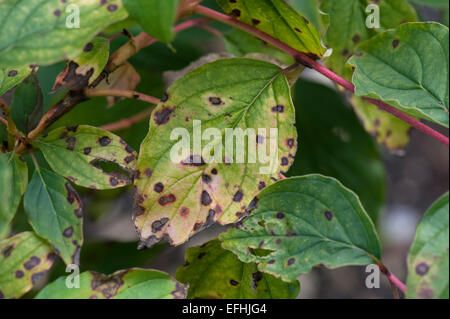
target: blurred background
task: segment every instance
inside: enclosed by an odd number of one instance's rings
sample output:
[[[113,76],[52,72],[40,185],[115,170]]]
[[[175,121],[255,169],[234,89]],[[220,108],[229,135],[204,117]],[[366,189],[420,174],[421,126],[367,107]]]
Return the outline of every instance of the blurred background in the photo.
[[[371,216],[375,220],[383,241],[384,264],[404,282],[406,278],[406,257],[417,225],[423,214],[434,201],[449,189],[449,149],[421,132],[414,130],[409,131],[410,142],[404,150],[391,151],[377,144],[374,138],[365,131],[344,95],[336,90],[331,82],[308,69],[302,74],[293,91],[299,135],[299,148],[294,165],[288,175],[292,176],[310,173],[320,173],[333,176],[357,193]],[[85,222],[84,226],[85,242],[81,252],[81,271],[90,270],[107,273],[130,267],[148,267],[162,270],[174,275],[177,268],[183,264],[186,247],[200,245],[216,236],[226,228],[215,225],[195,236],[186,244],[176,248],[164,243],[143,251],[137,251],[137,237],[131,220],[132,210],[132,192],[131,187],[112,191],[94,191],[77,188],[84,202]],[[179,71],[206,54],[213,52],[222,53],[226,51],[226,44],[221,37],[201,29],[190,29],[180,33],[170,48],[162,44],[157,43],[143,50],[130,61],[142,79],[135,90],[161,98],[167,83],[175,74],[166,71]],[[369,289],[365,287],[366,267],[349,267],[333,270],[317,266],[311,273],[300,277],[301,291],[299,298],[393,298],[388,280],[381,278],[381,289]],[[116,99],[112,107],[104,98],[97,98],[78,105],[74,110],[54,124],[53,128],[66,125],[85,124],[100,126],[140,112],[149,106],[142,102]],[[64,68],[64,62],[39,69],[38,75],[45,97],[45,103],[47,110],[67,92],[63,90],[50,94],[55,78]],[[148,121],[143,121],[126,130],[115,132],[137,150],[148,130]],[[417,4],[417,9],[423,20],[441,21],[448,24],[448,12]],[[30,229],[22,207],[14,220],[13,232],[18,232]],[[51,281],[65,274],[63,262],[58,261],[46,281]],[[124,36],[112,41],[113,51],[126,41]],[[225,34],[231,30],[219,24],[211,24]],[[214,1],[205,1],[206,5],[219,10]],[[41,166],[48,167],[41,155],[37,157]],[[132,26],[128,30],[136,35],[140,30]],[[449,130],[435,127],[447,135]],[[33,297],[34,291],[25,297]]]

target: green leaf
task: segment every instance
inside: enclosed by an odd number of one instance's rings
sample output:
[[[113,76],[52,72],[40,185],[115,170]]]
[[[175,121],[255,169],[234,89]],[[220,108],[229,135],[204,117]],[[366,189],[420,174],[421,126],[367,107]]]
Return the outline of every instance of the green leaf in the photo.
[[[225,46],[227,51],[235,56],[242,57],[250,53],[261,53],[266,54],[278,60],[287,65],[290,65],[294,63],[294,59],[289,55],[275,48],[270,46],[262,41],[243,31],[238,29],[233,29],[232,31],[225,34],[224,36]]]
[[[356,67],[353,79],[355,86],[355,91],[358,96],[367,96],[383,100],[409,115],[432,121],[445,126],[449,127],[449,86],[448,75],[449,57],[448,28],[437,23],[409,23],[401,26],[397,29],[387,31],[361,44],[359,48],[363,56],[353,56],[349,62]]]
[[[53,170],[59,174],[67,178],[77,185],[94,189],[109,189],[122,187],[131,183],[131,175],[136,167],[136,163],[137,153],[130,147],[119,137],[107,131],[90,126],[80,125],[82,126],[64,127],[58,128],[50,132],[46,137],[33,141],[33,144],[43,152],[45,158]],[[111,164],[107,167],[101,167],[102,163]]]
[[[123,0],[126,9],[130,14],[131,17],[135,18],[147,33],[163,42],[168,43],[174,38],[175,34],[173,30],[173,25],[176,19],[177,10],[180,0],[166,0],[162,1],[158,0]]]
[[[41,239],[32,232],[22,232],[10,238],[0,241],[0,298],[18,298],[27,292],[42,279],[53,264],[53,256],[51,252],[51,248]]]
[[[50,171],[43,169],[35,171],[26,191],[24,198],[24,207],[29,217],[29,221],[34,231],[40,236],[47,240],[51,244],[54,251],[63,259],[66,264],[79,264],[79,259],[80,251],[83,241],[82,220],[82,205],[81,200],[78,195],[69,182],[60,176]]]
[[[95,272],[89,271],[82,273],[79,278],[80,282],[80,287],[76,289],[71,289],[66,286],[66,277],[61,277],[52,283],[46,286],[36,297],[38,299],[182,299],[185,295],[184,287],[172,279],[168,274],[154,270],[147,270],[135,268],[118,271],[110,275],[106,275]]]
[[[101,37],[96,37],[87,43],[83,50],[83,52],[72,60],[68,62],[64,70],[57,76],[53,89],[53,91],[57,90],[61,88],[66,88],[72,90],[78,90],[92,83],[103,71],[108,61],[109,57],[110,42],[108,39]]]
[[[364,100],[360,96],[353,95],[351,98],[351,102],[356,113],[364,126],[365,130],[374,136],[379,144],[383,145],[391,150],[403,149],[408,143],[410,139],[411,126],[405,122],[387,112],[380,109],[371,103]]]
[[[12,156],[10,152],[5,154],[0,154],[0,187],[1,191],[0,212],[0,236],[6,233],[9,229],[9,225],[17,210],[28,183],[28,169],[26,163],[17,156]]]
[[[329,88],[319,84],[302,81],[295,86],[294,103],[296,107],[296,122],[298,126],[301,146],[298,151],[292,168],[288,171],[288,176],[297,176],[314,173],[318,173],[336,178],[346,186],[358,194],[361,201],[371,217],[376,222],[378,214],[384,203],[385,195],[386,175],[377,146],[371,137],[366,133],[355,115],[338,93]]]
[[[11,105],[11,116],[18,129],[26,134],[33,130],[37,125],[42,117],[44,112],[43,103],[43,94],[36,75],[33,71],[31,75],[18,85],[14,92],[14,96]]]
[[[366,26],[366,20],[370,13],[366,13],[367,6],[373,2],[369,0],[323,0],[320,9],[327,15],[322,18],[324,24],[329,21],[329,25],[325,37],[326,44],[333,49],[332,55],[325,60],[326,65],[338,74],[349,80],[353,72],[351,68],[345,65],[349,57],[356,53],[357,46],[362,42],[374,36],[378,33],[387,29],[394,28],[405,22],[413,22],[417,21],[417,16],[413,7],[405,0],[385,0],[377,1],[380,11],[380,29],[371,29]]]
[[[295,280],[300,274],[308,273],[314,265],[323,264],[331,269],[348,265],[364,265],[376,262],[380,259],[381,251],[380,243],[374,226],[355,194],[346,188],[335,179],[318,175],[308,175],[301,177],[291,178],[282,180],[262,191],[258,196],[257,207],[238,229],[231,229],[219,237],[224,248],[232,251],[244,262],[257,262],[259,270],[278,276],[287,281]]]
[[[0,66],[0,97],[20,83],[27,77],[28,77],[33,70],[37,71],[38,66],[32,65],[25,65],[27,66],[15,67],[4,67]]]
[[[322,57],[326,49],[322,45],[320,41],[321,38],[320,34],[310,22],[282,0],[243,0],[237,1],[221,0],[217,0],[218,4],[222,7],[225,12],[240,21],[253,26],[261,30],[296,49],[305,53]]]
[[[241,218],[260,189],[277,179],[280,171],[287,171],[295,154],[297,133],[294,124],[295,115],[287,80],[279,67],[273,64],[257,60],[236,58],[220,60],[201,66],[175,82],[168,90],[167,95],[154,111],[150,120],[150,131],[141,146],[136,183],[137,188],[135,224],[143,244],[150,246],[167,236],[173,245],[178,245],[188,240],[189,236],[216,221],[222,224],[229,224]],[[206,136],[202,143],[202,149],[188,150],[187,154],[180,154],[180,144],[188,138],[170,137],[174,128],[184,129],[192,138],[194,121],[201,121],[201,128],[196,124],[197,137]],[[237,157],[235,151],[231,154],[224,150],[226,128],[247,130],[251,137],[236,145],[243,158]],[[268,156],[266,164],[259,162],[263,159],[259,154],[255,164],[248,160],[249,155],[256,155],[256,147]],[[207,128],[218,129],[218,136],[208,136]],[[269,128],[278,128],[278,140],[270,132]],[[256,134],[260,135],[258,147],[256,141]],[[247,149],[246,140],[252,141]],[[268,152],[270,144],[273,148],[272,152]],[[267,129],[265,133],[258,128]]]
[[[407,298],[434,298],[449,299],[449,194],[447,193],[435,202],[426,213],[416,231],[416,235],[408,256],[408,265],[409,273],[407,283]]]
[[[220,246],[220,241],[215,239],[200,247],[194,247],[188,248],[186,255],[186,264],[178,269],[176,275],[176,279],[185,284],[189,284],[188,298],[195,299],[294,299],[298,296],[300,289],[299,282],[286,283],[279,279],[271,275],[263,273],[257,270],[257,265],[253,263],[243,263],[231,252],[224,249]]]
[[[318,9],[318,0],[287,0],[288,5],[289,4],[295,9],[302,14],[309,20],[313,23],[316,28],[320,30],[321,26],[320,15],[320,13]]]
[[[73,0],[69,2],[57,0],[8,0],[0,2],[0,65],[20,65],[32,63],[47,65],[66,59],[72,59],[78,56],[89,41],[104,28],[114,23],[126,19],[128,14],[124,8],[121,0],[111,0],[104,4],[97,0]],[[79,25],[76,24],[78,17]]]

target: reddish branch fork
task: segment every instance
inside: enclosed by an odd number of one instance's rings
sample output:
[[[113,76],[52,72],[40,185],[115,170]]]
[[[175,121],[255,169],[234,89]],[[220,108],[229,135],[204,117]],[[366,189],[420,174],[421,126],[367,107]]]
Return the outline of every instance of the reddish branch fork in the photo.
[[[354,94],[355,90],[354,85],[333,72],[324,66],[320,64],[305,54],[296,50],[288,45],[274,38],[266,33],[226,15],[199,5],[194,8],[195,13],[199,14],[223,23],[243,30],[267,42],[292,56],[298,61],[303,64],[314,69]],[[449,139],[445,136],[416,119],[379,100],[368,98],[363,98],[367,101],[390,113],[437,140],[446,145],[449,146]]]

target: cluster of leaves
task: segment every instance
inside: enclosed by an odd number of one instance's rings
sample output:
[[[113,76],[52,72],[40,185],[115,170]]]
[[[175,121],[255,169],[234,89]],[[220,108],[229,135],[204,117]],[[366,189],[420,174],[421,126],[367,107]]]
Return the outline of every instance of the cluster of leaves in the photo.
[[[407,114],[448,127],[449,90],[448,79],[448,27],[434,22],[420,22],[413,6],[406,0],[377,0],[382,11],[379,29],[368,29],[365,24],[367,0],[316,0],[217,0],[218,5],[230,16],[324,63],[355,85],[356,95],[348,99],[322,85],[297,80],[299,70],[285,67],[295,59],[243,31],[224,29],[223,42],[230,56],[216,56],[193,65],[165,90],[159,77],[164,69],[185,66],[162,44],[149,54],[144,50],[128,62],[120,59],[124,49],[141,50],[138,38],[125,31],[131,42],[109,56],[116,33],[124,28],[144,33],[179,50],[189,63],[204,53],[194,51],[196,34],[180,44],[173,27],[177,20],[195,12],[200,0],[111,0],[107,1],[9,0],[0,1],[0,95],[10,102],[10,107],[0,99],[5,123],[0,123],[1,152],[0,157],[0,297],[21,297],[40,282],[58,255],[67,265],[79,264],[83,241],[83,205],[78,191],[119,189],[132,184],[135,198],[133,220],[142,246],[151,247],[163,239],[177,246],[213,223],[236,226],[201,247],[188,248],[185,265],[179,268],[174,279],[160,271],[131,268],[108,275],[90,270],[80,274],[80,289],[69,289],[63,276],[46,286],[36,297],[40,298],[296,298],[301,288],[297,279],[319,263],[331,268],[381,263],[382,250],[375,224],[384,199],[385,174],[375,140],[394,151],[408,144],[409,125],[367,103],[362,97],[381,99]],[[448,298],[448,193],[430,208],[419,226],[409,257],[408,298]],[[278,128],[277,151],[269,154],[273,174],[260,174],[261,163],[235,163],[235,158],[210,161],[223,147],[221,138],[227,128]],[[138,126],[115,134],[98,126],[143,111],[143,102],[94,99],[87,101],[83,92],[88,86],[111,90],[135,90],[137,86],[164,97],[152,111],[148,126]],[[221,136],[209,135],[208,151],[193,151],[175,164],[169,155],[176,143],[170,138],[174,129],[183,127],[193,136],[195,120],[202,120],[202,133],[213,127],[222,131]],[[25,210],[30,229],[18,233],[13,221],[17,211]],[[270,150],[271,140],[256,135],[243,142],[246,147],[257,143],[259,149]],[[65,27],[72,13],[69,5],[75,5],[82,20],[78,29]],[[80,104],[71,113],[53,123],[72,100]],[[54,74],[53,83],[42,75]],[[48,108],[63,97],[63,102]],[[246,150],[245,159],[253,156]],[[434,1],[439,7],[445,1]],[[291,177],[280,180],[284,173]]]

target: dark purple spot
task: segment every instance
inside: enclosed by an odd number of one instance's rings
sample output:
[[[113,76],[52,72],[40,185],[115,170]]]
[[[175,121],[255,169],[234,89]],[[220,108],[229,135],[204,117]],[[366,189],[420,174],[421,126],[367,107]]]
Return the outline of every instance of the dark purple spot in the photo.
[[[155,115],[154,120],[157,125],[161,125],[165,124],[169,121],[170,117],[173,112],[173,109],[166,107],[164,107],[164,108],[156,112],[155,111]]]
[[[274,112],[283,113],[284,111],[284,106],[282,105],[279,105],[272,107],[272,112]]]
[[[276,215],[277,218],[279,219],[283,219],[285,216],[286,215],[282,212],[278,212]]]
[[[232,286],[236,286],[240,283],[236,281],[232,279],[229,281]]]
[[[288,267],[289,266],[295,263],[295,258],[290,258],[287,263]]]
[[[164,93],[162,99],[161,97],[161,102],[166,102],[169,98],[168,94],[166,93]]]
[[[216,168],[213,168],[211,171],[211,172],[213,175],[217,175],[218,172]]]
[[[24,272],[20,270],[16,270],[18,271],[15,271],[15,277],[18,278],[22,278],[24,276]]]
[[[233,199],[233,201],[236,202],[241,202],[242,198],[243,200],[243,195],[244,195],[242,191],[240,190],[239,190],[234,194]]]
[[[17,75],[18,73],[18,71],[16,70],[12,70],[8,72],[8,77],[13,77]]]
[[[116,187],[119,183],[117,179],[118,178],[112,177],[110,177],[109,181],[111,186]]]
[[[113,12],[117,10],[118,8],[119,7],[115,4],[111,4],[109,5],[108,5],[107,9],[108,11]]]
[[[295,145],[295,140],[292,138],[286,140],[288,141],[286,142],[288,147],[291,148]]]
[[[210,176],[206,174],[203,174],[202,176],[202,180],[204,183],[209,184],[212,180]]]
[[[105,136],[103,137],[101,137],[98,141],[100,145],[104,147],[110,144],[111,143],[111,139],[109,137]]]
[[[415,270],[416,274],[423,276],[427,274],[429,270],[429,265],[424,262],[423,262],[416,265]]]
[[[172,194],[171,194],[164,196],[160,197],[158,201],[161,206],[164,206],[172,203],[176,201],[176,197]]]
[[[169,218],[163,218],[160,220],[158,220],[152,223],[152,232],[155,233],[161,230],[164,226],[169,220]]]
[[[352,40],[354,43],[358,43],[360,40],[360,36],[359,34],[355,34],[352,38]]]
[[[61,15],[61,10],[58,9],[54,11],[53,14],[58,17]]]
[[[125,163],[129,164],[130,163],[133,161],[134,161],[135,157],[134,155],[130,155],[126,157],[125,156],[125,160],[124,158]]]
[[[146,177],[151,177],[152,175],[152,170],[150,169],[145,169],[144,173]]]
[[[327,220],[330,221],[333,219],[333,213],[330,211],[325,211],[324,214]]]
[[[63,236],[67,238],[68,238],[72,237],[73,233],[73,227],[71,226],[69,227],[67,227],[63,232]]]
[[[201,204],[205,206],[209,206],[212,202],[212,200],[208,192],[206,191],[202,191],[201,198]]]
[[[4,247],[1,252],[1,253],[5,259],[6,258],[9,257],[14,249],[14,246],[13,245],[9,245],[5,247]]]
[[[258,187],[259,190],[261,190],[265,188],[266,187],[266,183],[262,181],[260,181]]]
[[[252,24],[255,25],[256,25],[260,24],[260,20],[256,19],[253,18],[252,20]]]
[[[282,166],[286,166],[290,163],[289,162],[288,158],[284,157],[281,159],[281,164]]]
[[[86,44],[83,49],[84,52],[90,52],[93,48],[94,46],[92,42],[90,42]]]
[[[395,50],[398,46],[400,42],[398,39],[394,39],[396,40],[393,40],[392,45]]]
[[[238,9],[233,9],[230,14],[231,16],[236,17],[240,17],[241,15],[241,11]]]
[[[218,97],[210,97],[209,99],[210,103],[214,105],[218,105],[222,104],[222,100]]]
[[[28,261],[24,263],[24,267],[26,270],[30,270],[39,265],[39,264],[41,260],[36,256],[32,256]]]
[[[154,191],[158,193],[161,193],[164,189],[164,185],[160,182],[159,182],[155,184],[154,187]]]

